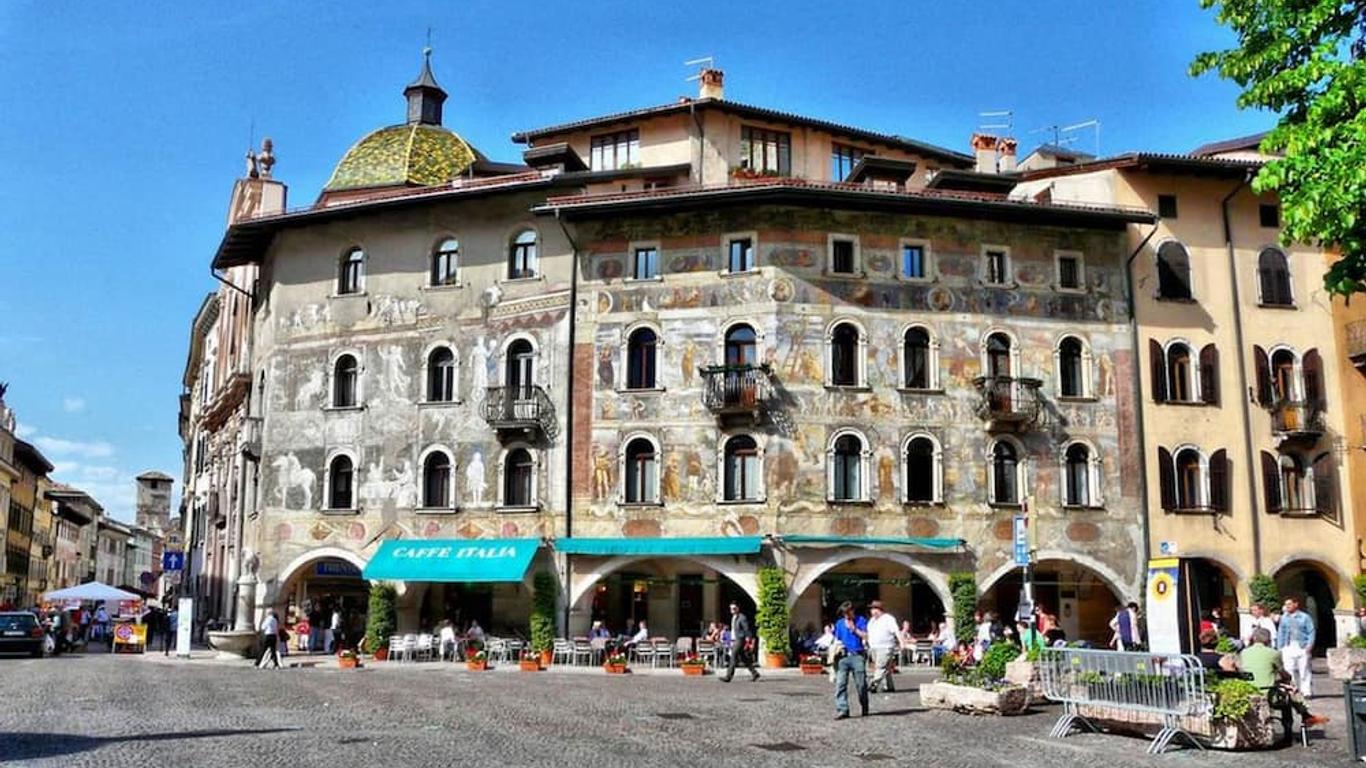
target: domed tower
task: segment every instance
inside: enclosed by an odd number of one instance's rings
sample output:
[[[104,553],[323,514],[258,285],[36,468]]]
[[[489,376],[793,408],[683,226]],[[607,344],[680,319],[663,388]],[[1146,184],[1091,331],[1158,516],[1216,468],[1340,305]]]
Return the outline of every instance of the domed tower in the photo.
[[[352,201],[379,193],[389,193],[396,189],[445,185],[464,175],[472,175],[479,165],[487,163],[483,155],[457,134],[442,125],[443,109],[447,94],[436,81],[431,68],[431,48],[426,48],[420,75],[402,91],[408,107],[406,123],[381,128],[366,135],[353,145],[341,159],[323,190],[319,203]]]

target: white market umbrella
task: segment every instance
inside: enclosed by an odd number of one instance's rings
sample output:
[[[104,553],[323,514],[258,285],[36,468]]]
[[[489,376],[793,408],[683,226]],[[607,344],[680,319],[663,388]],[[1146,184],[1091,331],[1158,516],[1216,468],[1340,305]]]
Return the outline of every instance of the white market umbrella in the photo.
[[[78,586],[46,592],[43,596],[44,600],[53,601],[78,600],[83,601],[104,601],[109,602],[141,600],[138,595],[119,589],[97,581],[92,581]]]

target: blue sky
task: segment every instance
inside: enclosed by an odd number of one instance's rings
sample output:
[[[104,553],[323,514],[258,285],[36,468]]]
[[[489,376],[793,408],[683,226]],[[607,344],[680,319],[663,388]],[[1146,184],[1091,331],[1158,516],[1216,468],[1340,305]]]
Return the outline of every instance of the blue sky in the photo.
[[[1099,118],[1103,153],[1140,149],[1182,152],[1206,141],[1265,130],[1272,118],[1235,109],[1236,88],[1212,78],[1192,79],[1185,72],[1195,52],[1232,43],[1195,0],[1152,2],[875,2],[840,8],[828,3],[595,3],[417,2],[59,3],[10,1],[0,4],[0,317],[0,381],[6,381],[24,433],[58,465],[57,477],[92,491],[116,517],[131,518],[134,474],[150,468],[181,476],[177,412],[190,318],[213,284],[207,266],[223,231],[228,195],[252,131],[275,139],[278,178],[290,185],[290,205],[310,203],[347,147],[367,131],[403,120],[402,87],[416,75],[428,26],[432,27],[435,73],[450,94],[445,121],[494,160],[519,160],[512,131],[667,101],[696,90],[682,61],[710,54],[725,72],[729,98],[909,136],[963,151],[982,111],[1010,109],[1022,151],[1046,139],[1045,126]]]

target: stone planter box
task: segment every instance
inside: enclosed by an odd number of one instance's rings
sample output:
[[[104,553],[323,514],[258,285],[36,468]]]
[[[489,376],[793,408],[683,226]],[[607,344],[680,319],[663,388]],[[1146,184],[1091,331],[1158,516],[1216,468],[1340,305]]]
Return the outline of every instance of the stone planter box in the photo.
[[[932,683],[921,684],[919,689],[922,704],[927,708],[949,710],[962,713],[980,715],[1019,715],[1027,709],[1029,702],[1029,695],[1025,686],[1009,685],[999,690],[991,691],[973,687],[957,685],[940,681]]]
[[[1272,711],[1263,696],[1250,697],[1249,713],[1240,721],[1214,720],[1208,716],[1181,718],[1179,726],[1184,730],[1198,737],[1210,748],[1224,750],[1246,750],[1267,749],[1275,745],[1280,729],[1277,714]],[[1152,736],[1162,727],[1162,719],[1160,715],[1127,711],[1098,705],[1078,705],[1078,713],[1106,731]]]
[[[1028,692],[1030,700],[1040,700],[1044,698],[1042,684],[1039,677],[1039,673],[1036,663],[1025,660],[1023,654],[1020,658],[1007,664],[1005,678],[1007,682],[1024,687]]]
[[[1366,668],[1366,649],[1342,647],[1328,649],[1326,653],[1328,669],[1331,678],[1340,681],[1351,680],[1358,669]]]

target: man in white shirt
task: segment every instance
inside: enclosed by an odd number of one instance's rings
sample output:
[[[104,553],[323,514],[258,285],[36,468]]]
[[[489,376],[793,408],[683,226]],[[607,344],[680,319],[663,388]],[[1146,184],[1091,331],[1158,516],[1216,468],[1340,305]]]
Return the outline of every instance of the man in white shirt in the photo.
[[[336,653],[342,641],[342,615],[339,607],[334,607],[331,614],[329,627],[327,633],[326,639],[327,651],[329,654]]]
[[[1276,647],[1274,643],[1277,633],[1277,625],[1260,604],[1253,603],[1250,609],[1250,619],[1245,633],[1242,638],[1245,648],[1253,645],[1252,636],[1258,628],[1266,629],[1272,639],[1272,648]]]
[[[876,692],[883,683],[887,692],[895,692],[892,672],[892,666],[896,658],[899,645],[898,634],[899,625],[897,619],[891,614],[884,611],[881,601],[875,600],[869,604],[870,618],[867,624],[867,642],[874,671],[869,686],[870,692]]]
[[[637,632],[626,642],[626,647],[634,647],[640,643],[649,639],[649,634],[646,622],[643,620],[639,623]]]
[[[257,663],[257,668],[281,668],[278,647],[279,622],[274,609],[269,609],[260,629],[263,649]]]

